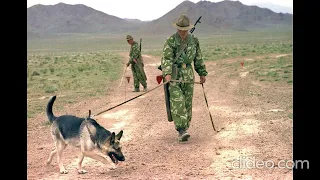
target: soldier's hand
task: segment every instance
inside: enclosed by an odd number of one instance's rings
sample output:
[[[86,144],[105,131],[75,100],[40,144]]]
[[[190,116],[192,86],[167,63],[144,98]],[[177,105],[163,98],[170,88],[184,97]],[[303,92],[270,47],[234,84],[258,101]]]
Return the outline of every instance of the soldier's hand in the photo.
[[[137,60],[135,59],[132,60],[136,63],[137,63]]]
[[[200,81],[201,85],[203,83],[205,83],[206,79],[206,77],[204,76],[200,76]]]
[[[165,82],[169,82],[171,79],[171,75],[166,75],[165,78]]]

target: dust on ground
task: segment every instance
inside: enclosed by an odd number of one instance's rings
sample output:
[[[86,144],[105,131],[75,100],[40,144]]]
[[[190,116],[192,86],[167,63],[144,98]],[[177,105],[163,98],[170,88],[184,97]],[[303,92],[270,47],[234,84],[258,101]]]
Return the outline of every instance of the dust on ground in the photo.
[[[210,120],[208,109],[205,103],[201,85],[195,85],[193,104],[193,116],[189,130],[191,137],[187,143],[177,143],[177,135],[173,122],[167,122],[163,90],[162,86],[134,100],[95,117],[97,121],[108,130],[118,132],[122,129],[124,133],[121,141],[126,161],[119,164],[117,168],[113,170],[108,166],[86,157],[83,162],[83,167],[89,172],[85,174],[78,174],[76,168],[79,152],[77,148],[68,146],[64,152],[62,159],[69,174],[60,174],[55,156],[50,166],[44,164],[54,146],[50,133],[50,126],[46,125],[47,119],[45,115],[40,115],[33,119],[28,119],[27,134],[28,147],[27,158],[27,179],[140,179],[205,179],[209,180],[228,179],[283,180],[292,178],[292,169],[279,167],[280,162],[292,159],[292,120],[287,115],[293,110],[287,107],[292,103],[292,85],[284,84],[276,87],[271,83],[255,81],[248,72],[245,65],[238,68],[239,76],[230,78],[227,71],[221,67],[221,63],[240,61],[246,62],[259,57],[251,57],[249,58],[223,60],[206,63],[209,74],[204,87],[215,126],[219,129],[223,127],[226,128],[218,133],[213,130]],[[139,94],[131,92],[133,88],[133,81],[131,72],[129,67],[124,75],[130,77],[129,84],[125,79],[120,87],[118,81],[114,85],[112,96],[92,99],[64,107],[68,113],[83,117],[87,115],[89,108],[95,114],[108,108],[114,106]],[[157,68],[160,62],[160,58],[145,54],[144,59],[146,73],[148,77],[148,88],[151,89],[157,86],[156,76],[162,74]],[[126,62],[128,53],[122,53]],[[48,102],[48,97],[38,97]],[[55,111],[53,106],[54,115],[63,115]],[[257,162],[266,163],[257,167]],[[279,57],[284,55],[274,54]],[[58,96],[56,102],[60,101]],[[248,92],[253,92],[248,96]]]

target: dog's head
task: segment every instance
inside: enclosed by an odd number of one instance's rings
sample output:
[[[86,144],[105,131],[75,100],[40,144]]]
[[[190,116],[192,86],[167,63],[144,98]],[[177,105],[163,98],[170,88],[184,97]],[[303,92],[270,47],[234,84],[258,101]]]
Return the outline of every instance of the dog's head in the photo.
[[[112,133],[110,137],[109,137],[107,141],[102,148],[103,152],[109,156],[113,163],[117,164],[119,160],[120,161],[124,161],[125,159],[125,158],[121,150],[120,140],[122,136],[123,132],[123,130],[121,130],[116,136],[114,132],[112,132]]]

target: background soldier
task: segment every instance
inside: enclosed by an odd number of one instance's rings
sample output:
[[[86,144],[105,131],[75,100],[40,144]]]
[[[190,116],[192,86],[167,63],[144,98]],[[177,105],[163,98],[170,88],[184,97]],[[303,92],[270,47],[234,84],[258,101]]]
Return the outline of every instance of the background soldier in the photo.
[[[193,26],[190,22],[188,17],[184,14],[182,14],[177,21],[172,24],[176,29],[177,27],[177,32],[170,36],[165,42],[163,50],[163,56],[161,63],[162,74],[166,81],[170,81],[171,79],[192,82],[194,81],[194,74],[191,63],[193,62],[195,71],[197,72],[200,77],[200,83],[204,83],[208,74],[206,67],[203,61],[199,43],[198,38],[188,32]],[[179,132],[178,139],[180,141],[187,141],[190,136],[186,131],[189,127],[192,116],[192,104],[194,85],[193,83],[169,82],[169,92],[171,115],[175,125],[175,129]],[[175,62],[174,61],[179,51],[182,46],[184,46],[182,52]]]
[[[133,92],[139,92],[140,90],[140,82],[143,87],[144,87],[144,91],[147,91],[147,79],[146,75],[144,71],[144,65],[142,60],[141,53],[139,46],[139,44],[135,41],[134,41],[132,36],[131,35],[127,35],[126,38],[127,42],[131,45],[129,56],[129,60],[127,64],[126,63],[127,67],[131,64],[131,69],[133,74],[134,84],[134,88]]]

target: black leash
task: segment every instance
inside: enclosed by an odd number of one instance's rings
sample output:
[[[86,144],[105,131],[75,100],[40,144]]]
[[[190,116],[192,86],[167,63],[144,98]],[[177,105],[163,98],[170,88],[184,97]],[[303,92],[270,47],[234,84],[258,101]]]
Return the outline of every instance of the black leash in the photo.
[[[99,115],[103,113],[113,109],[128,102],[133,100],[141,96],[154,90],[157,88],[158,88],[163,85],[169,82],[164,82],[164,83],[157,86],[152,89],[141,94],[136,96],[121,103],[109,108],[94,115],[95,116]]]
[[[94,144],[96,144],[98,148],[100,148],[98,143],[96,142],[96,138],[95,137],[90,130],[88,126],[89,120],[88,122],[88,118],[90,118],[91,114],[91,110],[89,110],[89,116],[85,118],[84,123],[87,123],[85,125],[89,133],[90,137],[90,138]]]
[[[203,83],[197,82],[182,81],[178,80],[172,80],[170,81],[174,82],[190,83],[201,84],[202,86],[203,92],[206,104],[209,114],[212,126],[214,130],[214,131],[219,132],[225,128],[222,128],[219,130],[216,129],[214,125],[213,120],[208,104],[207,98],[205,92]],[[168,81],[161,84],[148,91],[136,96],[121,103],[109,108],[94,115],[95,116],[99,115],[103,113],[113,109],[124,104],[137,98],[158,88],[163,85],[167,84],[169,81]],[[90,134],[90,138],[92,134],[89,129],[88,130]],[[89,109],[89,118],[91,113],[91,112]],[[94,143],[94,140],[93,141]]]

